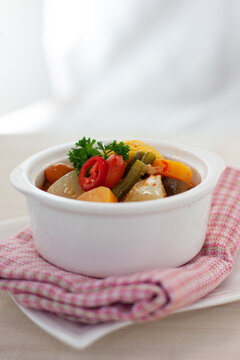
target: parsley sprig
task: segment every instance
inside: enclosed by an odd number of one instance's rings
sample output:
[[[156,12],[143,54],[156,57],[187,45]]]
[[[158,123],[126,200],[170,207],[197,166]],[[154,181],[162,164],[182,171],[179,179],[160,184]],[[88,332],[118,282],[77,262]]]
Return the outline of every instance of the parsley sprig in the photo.
[[[90,158],[97,155],[107,159],[110,155],[113,152],[117,154],[122,156],[124,160],[128,160],[129,156],[130,147],[122,142],[117,142],[115,139],[112,143],[105,145],[101,142],[98,142],[94,139],[83,137],[82,139],[75,143],[75,148],[72,148],[68,154],[69,161],[73,164],[74,168],[79,171],[84,163]]]

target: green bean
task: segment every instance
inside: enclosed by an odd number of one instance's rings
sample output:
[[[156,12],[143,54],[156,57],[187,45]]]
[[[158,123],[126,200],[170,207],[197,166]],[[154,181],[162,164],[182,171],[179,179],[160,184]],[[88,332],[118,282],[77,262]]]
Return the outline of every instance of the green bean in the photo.
[[[154,161],[156,157],[154,153],[150,152],[146,152],[145,154],[144,152],[144,155],[141,160],[143,162],[146,164],[152,164]]]
[[[126,167],[124,173],[123,177],[125,177],[128,172],[136,160],[141,160],[145,153],[141,151],[137,151],[131,160]]]
[[[112,191],[119,201],[124,198],[137,181],[138,181],[145,172],[146,170],[146,166],[142,161],[138,160],[136,160],[133,165],[132,165],[125,178],[124,178],[116,185],[112,188]]]

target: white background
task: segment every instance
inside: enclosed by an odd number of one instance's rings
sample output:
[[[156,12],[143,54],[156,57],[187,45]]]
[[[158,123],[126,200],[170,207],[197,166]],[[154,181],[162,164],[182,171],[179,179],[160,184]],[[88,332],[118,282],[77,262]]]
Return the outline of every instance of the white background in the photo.
[[[239,111],[240,95],[240,2],[236,0],[173,0],[169,2],[162,0],[100,0],[53,0],[49,1],[35,0],[0,0],[0,116],[0,133],[17,133],[46,131],[73,134],[80,131],[100,133],[139,136],[143,134],[149,136],[162,132],[177,132],[194,131],[239,133],[240,129]],[[12,113],[16,109],[23,109]]]

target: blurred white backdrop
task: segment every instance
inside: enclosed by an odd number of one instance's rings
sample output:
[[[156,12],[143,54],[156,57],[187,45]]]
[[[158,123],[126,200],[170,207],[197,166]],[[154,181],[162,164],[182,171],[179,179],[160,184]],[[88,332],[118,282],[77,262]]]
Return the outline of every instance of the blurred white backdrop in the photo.
[[[43,53],[42,38],[42,8],[43,4],[42,0],[0,0],[0,115],[25,106],[39,99],[49,97],[51,93],[50,84],[46,61]]]
[[[163,132],[205,131],[210,132],[240,132],[239,108],[240,100],[240,0],[174,0],[170,2],[163,0],[45,0],[0,0],[0,115],[0,133],[16,133],[38,131],[60,133],[74,133],[78,132],[140,136],[154,136]],[[9,112],[18,108],[22,109],[10,114]]]

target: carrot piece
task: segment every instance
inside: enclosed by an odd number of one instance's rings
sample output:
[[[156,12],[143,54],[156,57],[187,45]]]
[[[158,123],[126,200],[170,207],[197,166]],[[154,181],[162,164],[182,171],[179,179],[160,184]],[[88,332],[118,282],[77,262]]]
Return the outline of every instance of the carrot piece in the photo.
[[[192,170],[186,165],[180,162],[167,159],[157,159],[153,162],[153,166],[157,172],[158,173],[164,176],[175,178],[184,181],[188,183],[188,187],[192,186],[191,185]]]
[[[113,193],[109,188],[103,186],[99,186],[99,187],[93,189],[86,192],[85,192],[78,197],[77,200],[87,201],[98,202],[117,202],[117,199]]]
[[[54,164],[49,166],[45,171],[45,177],[46,181],[50,184],[52,184],[60,178],[69,172],[75,169],[72,167],[63,163],[57,163],[59,164]]]

